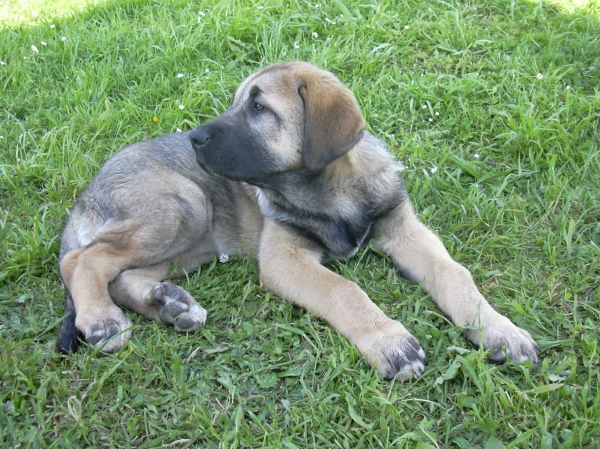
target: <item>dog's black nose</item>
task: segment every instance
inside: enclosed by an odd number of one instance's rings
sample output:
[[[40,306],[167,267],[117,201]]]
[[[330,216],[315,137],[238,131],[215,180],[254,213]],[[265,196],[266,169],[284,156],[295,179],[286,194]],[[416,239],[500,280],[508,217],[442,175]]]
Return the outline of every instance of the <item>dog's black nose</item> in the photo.
[[[198,127],[189,134],[189,138],[194,148],[203,146],[209,141],[210,135],[204,127]]]

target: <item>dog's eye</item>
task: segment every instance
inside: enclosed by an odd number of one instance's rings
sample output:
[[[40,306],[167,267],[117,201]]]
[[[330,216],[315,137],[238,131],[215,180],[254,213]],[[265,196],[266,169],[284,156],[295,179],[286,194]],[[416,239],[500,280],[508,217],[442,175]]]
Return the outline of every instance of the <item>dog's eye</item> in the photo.
[[[252,109],[256,111],[261,111],[265,109],[265,107],[261,104],[255,101],[253,104]]]

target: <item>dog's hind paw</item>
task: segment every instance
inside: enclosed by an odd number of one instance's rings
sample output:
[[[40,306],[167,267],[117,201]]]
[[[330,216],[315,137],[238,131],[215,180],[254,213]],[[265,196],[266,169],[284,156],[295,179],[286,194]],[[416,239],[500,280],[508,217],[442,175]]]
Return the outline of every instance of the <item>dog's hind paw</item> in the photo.
[[[162,282],[154,287],[152,294],[153,299],[160,304],[160,315],[161,321],[165,324],[174,326],[175,330],[182,332],[194,332],[205,324],[207,316],[206,310],[199,305],[189,293],[182,288],[174,284],[167,282]]]
[[[103,352],[115,352],[120,350],[129,339],[131,335],[131,329],[132,323],[116,305],[107,310],[99,313],[91,320],[85,320],[84,317],[78,315],[76,319],[76,326],[83,334],[86,341],[96,347],[100,347]]]
[[[359,348],[369,363],[381,374],[384,379],[389,380],[394,379],[403,382],[420,377],[424,370],[424,366],[425,354],[417,339],[410,334],[399,322],[390,320],[391,322],[387,328],[382,330],[371,336],[370,341],[365,347],[361,348],[364,343],[360,344]]]

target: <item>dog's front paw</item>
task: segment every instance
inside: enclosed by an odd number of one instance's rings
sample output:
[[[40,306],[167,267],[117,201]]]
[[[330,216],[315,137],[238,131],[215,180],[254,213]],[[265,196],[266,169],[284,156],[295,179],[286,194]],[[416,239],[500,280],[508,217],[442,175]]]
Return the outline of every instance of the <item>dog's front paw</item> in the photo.
[[[538,359],[539,347],[527,331],[516,326],[507,318],[498,314],[489,323],[484,329],[470,329],[468,334],[470,339],[473,343],[490,351],[488,358],[492,361],[498,363],[505,363],[507,356],[514,363],[520,363],[529,360],[536,366]]]
[[[182,288],[174,284],[167,282],[162,282],[154,287],[152,294],[153,299],[160,304],[160,310],[159,312],[161,320],[164,324],[173,325],[176,330],[182,332],[194,332],[205,324],[207,316],[207,312],[193,299],[189,293]]]
[[[418,341],[397,321],[390,320],[389,324],[364,338],[357,346],[368,362],[372,366],[387,380],[395,379],[401,382],[418,378],[424,371],[425,354]]]
[[[131,336],[131,330],[127,330],[132,326],[132,323],[115,304],[108,309],[95,312],[92,317],[86,314],[77,315],[75,324],[78,330],[83,333],[85,340],[96,347],[102,347],[102,352],[115,352],[121,349]]]

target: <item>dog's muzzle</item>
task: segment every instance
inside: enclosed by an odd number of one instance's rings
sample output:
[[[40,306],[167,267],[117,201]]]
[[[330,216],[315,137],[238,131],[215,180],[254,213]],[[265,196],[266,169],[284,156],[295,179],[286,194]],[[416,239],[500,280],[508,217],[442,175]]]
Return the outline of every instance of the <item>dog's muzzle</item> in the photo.
[[[189,138],[191,142],[193,148],[196,150],[205,145],[210,139],[210,133],[203,127],[198,127],[189,134]]]

